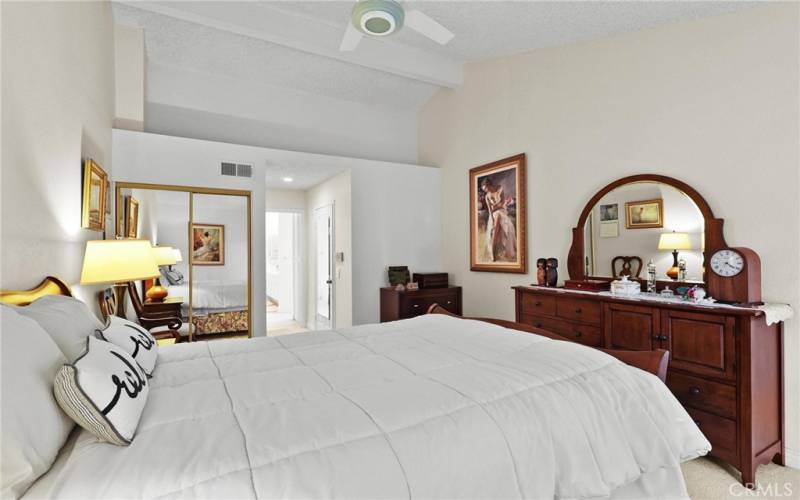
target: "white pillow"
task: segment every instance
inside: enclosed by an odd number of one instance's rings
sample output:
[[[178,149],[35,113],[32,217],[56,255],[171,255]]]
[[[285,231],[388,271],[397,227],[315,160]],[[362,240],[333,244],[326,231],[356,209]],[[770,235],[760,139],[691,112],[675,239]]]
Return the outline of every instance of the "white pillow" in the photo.
[[[149,387],[146,374],[127,352],[114,344],[89,336],[86,351],[73,365],[64,365],[55,377],[54,390],[56,400],[65,412],[82,427],[100,439],[118,445],[127,445],[132,441],[149,392]]]
[[[52,338],[61,350],[68,362],[72,363],[84,352],[86,344],[86,338],[91,335],[97,330],[103,328],[103,324],[99,320],[82,301],[71,297],[63,296],[45,296],[35,301],[28,306],[17,308],[18,312],[37,321]]]
[[[53,378],[66,360],[58,347],[44,329],[32,319],[19,315],[13,307],[0,305],[0,345],[2,364],[1,400],[0,405],[2,436],[2,484],[0,498],[16,498],[22,495],[34,481],[51,467],[60,449],[65,443],[74,424],[60,409],[53,396]]]
[[[104,330],[97,330],[102,339],[112,343],[124,349],[142,368],[148,375],[152,373],[158,356],[156,339],[145,329],[141,326],[128,320],[113,316]]]

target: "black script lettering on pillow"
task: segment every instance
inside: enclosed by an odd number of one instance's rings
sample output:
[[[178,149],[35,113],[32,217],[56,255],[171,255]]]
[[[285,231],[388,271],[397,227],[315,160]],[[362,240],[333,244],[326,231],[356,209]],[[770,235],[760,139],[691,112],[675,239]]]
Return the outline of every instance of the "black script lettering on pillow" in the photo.
[[[112,383],[116,386],[116,392],[109,404],[100,412],[104,415],[108,414],[116,405],[124,389],[129,398],[134,400],[146,385],[146,379],[141,376],[138,369],[130,364],[124,357],[115,352],[111,351],[110,353],[119,359],[128,368],[124,370],[125,379],[121,380],[117,374],[112,374],[111,379]]]
[[[146,350],[150,350],[153,346],[154,342],[150,336],[145,330],[140,327],[135,326],[126,324],[126,326],[134,330],[136,334],[129,337],[134,345],[134,350],[131,357],[135,358],[139,351],[139,348],[142,347]]]

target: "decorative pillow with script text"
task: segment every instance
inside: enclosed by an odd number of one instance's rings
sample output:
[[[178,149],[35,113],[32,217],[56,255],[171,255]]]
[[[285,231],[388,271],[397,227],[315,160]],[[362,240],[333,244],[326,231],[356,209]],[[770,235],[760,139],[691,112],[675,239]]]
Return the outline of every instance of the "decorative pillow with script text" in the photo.
[[[75,363],[64,365],[56,375],[54,383],[54,395],[61,408],[79,425],[100,439],[121,446],[128,445],[132,441],[148,396],[149,388],[147,376],[141,367],[125,350],[111,343],[90,336],[87,341],[87,350]]]
[[[158,354],[157,351],[157,343],[154,337],[143,327],[135,323],[112,315],[106,328],[98,331],[102,339],[112,343],[122,348],[133,357],[136,362],[142,367],[146,374],[150,375],[154,370]]]

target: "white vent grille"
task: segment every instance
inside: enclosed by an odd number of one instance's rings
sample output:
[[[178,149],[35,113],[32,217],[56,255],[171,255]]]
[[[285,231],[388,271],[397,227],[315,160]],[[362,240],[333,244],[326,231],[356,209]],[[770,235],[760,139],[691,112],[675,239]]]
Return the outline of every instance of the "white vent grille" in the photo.
[[[252,165],[246,164],[236,164],[236,175],[240,177],[248,177],[248,178],[252,177],[252,169],[253,169]]]
[[[237,176],[237,165],[234,163],[221,162],[221,175],[230,176]]]

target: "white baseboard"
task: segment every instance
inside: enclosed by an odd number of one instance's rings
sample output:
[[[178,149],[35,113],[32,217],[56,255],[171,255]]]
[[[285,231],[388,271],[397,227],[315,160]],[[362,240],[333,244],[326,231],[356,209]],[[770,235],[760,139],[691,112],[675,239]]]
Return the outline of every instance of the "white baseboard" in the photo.
[[[786,466],[796,469],[800,469],[800,450],[796,449],[785,448],[784,453],[785,456],[784,459]]]

